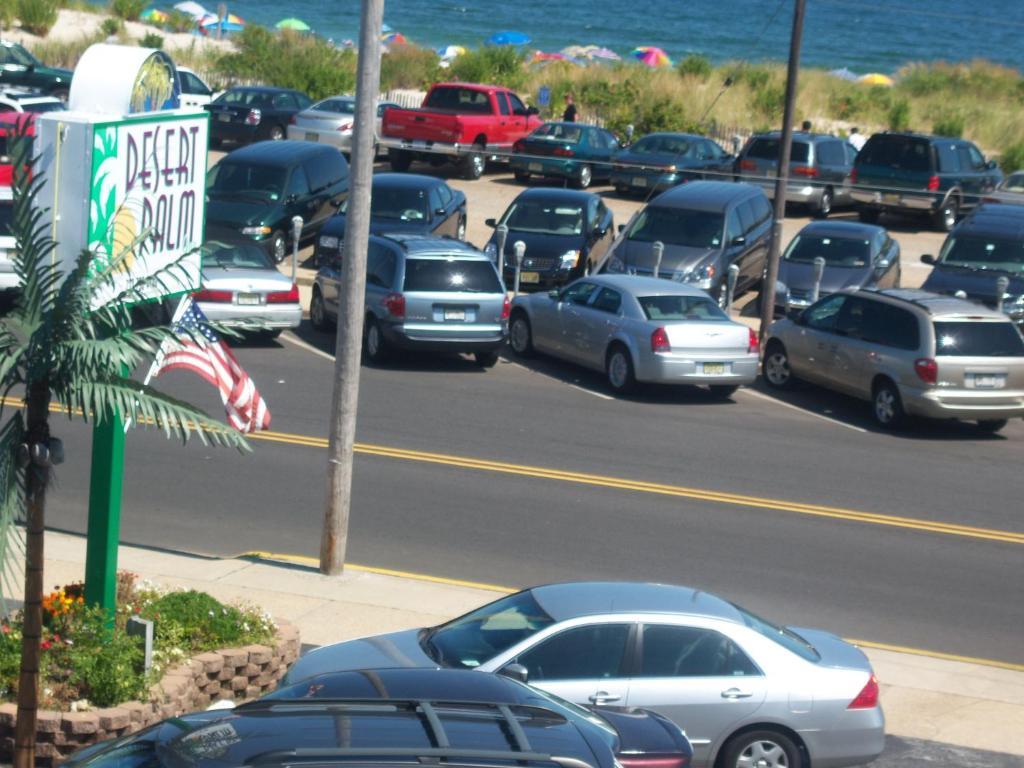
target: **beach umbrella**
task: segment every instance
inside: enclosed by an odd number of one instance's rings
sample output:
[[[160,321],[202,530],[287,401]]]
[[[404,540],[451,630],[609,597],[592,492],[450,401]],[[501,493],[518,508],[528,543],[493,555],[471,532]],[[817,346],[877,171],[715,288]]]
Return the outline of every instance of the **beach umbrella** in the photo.
[[[381,41],[384,46],[406,45],[408,42],[404,35],[399,32],[394,32],[383,36],[382,35]]]
[[[198,20],[213,15],[195,0],[185,0],[174,5],[174,9],[191,16]]]
[[[672,61],[668,56],[661,48],[654,46],[641,46],[636,48],[631,52],[631,56],[642,63],[650,67],[655,68],[667,66],[672,66]]]
[[[855,82],[861,77],[846,67],[843,68],[835,69],[828,72],[829,75],[846,81]]]
[[[388,24],[386,22],[382,22],[381,30],[381,34],[384,35],[390,33],[394,31],[392,27]]]
[[[308,32],[312,29],[303,21],[294,17],[290,17],[281,20],[274,26],[279,30],[289,30],[299,32]]]
[[[229,14],[227,18],[222,21],[215,15],[208,16],[199,22],[199,26],[206,31],[214,31],[218,29],[223,32],[234,32],[241,31],[244,27],[244,21],[233,14]]]
[[[859,82],[864,84],[885,86],[890,87],[894,85],[894,82],[892,78],[886,75],[879,73],[868,73],[859,78]]]
[[[538,50],[534,52],[531,63],[536,64],[542,64],[557,61],[562,61],[578,65],[582,63],[579,59],[567,55],[563,52],[545,52]]]
[[[527,45],[531,42],[531,38],[526,34],[522,32],[505,30],[497,32],[487,39],[487,43],[491,45],[502,46],[506,45],[517,46]]]
[[[447,45],[436,50],[442,61],[449,61],[465,53],[467,49],[465,47],[458,45]]]
[[[163,23],[169,20],[169,14],[164,11],[151,7],[142,13],[139,18],[144,21],[159,23]]]
[[[615,52],[605,47],[591,47],[592,49],[589,54],[590,58],[612,61],[621,61],[621,56]]]

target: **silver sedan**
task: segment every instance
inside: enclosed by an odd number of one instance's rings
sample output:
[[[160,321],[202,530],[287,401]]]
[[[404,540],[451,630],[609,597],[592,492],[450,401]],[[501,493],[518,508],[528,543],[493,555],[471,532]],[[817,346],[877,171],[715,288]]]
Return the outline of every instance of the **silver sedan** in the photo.
[[[295,115],[287,130],[287,139],[319,142],[332,145],[347,154],[351,151],[352,134],[354,129],[356,100],[354,96],[337,96],[321,100]],[[382,117],[385,109],[399,105],[389,102],[379,102],[376,113],[375,136],[379,136]]]
[[[985,202],[996,202],[1020,205],[1024,205],[1024,170],[1019,170],[1010,174],[991,192],[984,197]]]
[[[823,630],[777,626],[713,594],[680,586],[616,582],[583,582],[542,586],[510,595],[437,627],[408,630],[325,646],[305,655],[287,672],[286,685],[328,671],[394,667],[449,667],[504,673],[578,704],[640,707],[657,711],[684,729],[694,749],[693,766],[706,768],[835,768],[869,762],[881,753],[884,743],[884,718],[879,702],[879,686],[869,661],[858,648]]]
[[[758,375],[758,338],[751,329],[730,319],[706,293],[697,288],[660,279],[625,275],[601,275],[582,278],[558,291],[520,296],[513,300],[510,321],[510,344],[514,352],[527,357],[536,350],[606,373],[610,387],[617,393],[628,393],[638,381],[670,384],[705,385],[718,397],[727,398],[741,385],[750,385]]]

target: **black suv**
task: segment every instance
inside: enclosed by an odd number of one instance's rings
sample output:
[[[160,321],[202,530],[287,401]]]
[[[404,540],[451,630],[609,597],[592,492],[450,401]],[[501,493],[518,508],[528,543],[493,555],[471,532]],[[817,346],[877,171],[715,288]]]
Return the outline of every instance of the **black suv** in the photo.
[[[1004,276],[1008,282],[1003,295],[1002,308],[1018,326],[1024,327],[1024,206],[993,204],[981,205],[954,229],[946,239],[937,259],[931,255],[921,256],[923,263],[935,265],[921,289],[931,292],[962,296],[990,307],[996,307],[998,291],[997,282]]]
[[[960,213],[972,209],[1001,182],[1003,176],[996,163],[987,160],[974,144],[967,140],[909,133],[888,133],[873,134],[858,154],[854,164],[852,197],[858,205],[861,221],[875,223],[883,211],[927,214],[940,231],[952,231]]]
[[[97,768],[123,768],[127,766],[213,768],[217,766],[349,765],[359,766],[434,765],[488,768],[686,768],[693,750],[680,729],[658,714],[636,709],[583,709],[509,678],[467,670],[380,669],[331,673],[303,680],[231,711],[206,711],[172,718],[129,737],[80,750],[64,765]]]
[[[265,139],[278,141],[286,138],[287,126],[298,112],[309,107],[312,102],[306,94],[290,89],[260,86],[230,88],[205,107],[210,114],[210,124],[209,133],[211,146],[218,147],[225,141],[248,143]]]
[[[229,154],[210,170],[207,181],[206,239],[229,239],[240,234],[255,240],[279,263],[283,260],[292,237],[292,217],[297,215],[303,218],[302,240],[315,236],[348,197],[349,167],[342,153],[336,147],[303,141],[267,141],[241,148]]]

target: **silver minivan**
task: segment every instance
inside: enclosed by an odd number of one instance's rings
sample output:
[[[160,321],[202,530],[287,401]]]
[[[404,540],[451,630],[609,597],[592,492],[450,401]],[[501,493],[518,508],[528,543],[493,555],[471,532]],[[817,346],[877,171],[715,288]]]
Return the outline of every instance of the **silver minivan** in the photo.
[[[908,416],[973,420],[985,431],[997,432],[1012,418],[1024,417],[1024,336],[1004,314],[966,300],[915,290],[891,289],[848,291],[829,295],[794,318],[779,319],[768,328],[762,372],[770,386],[784,389],[795,377],[872,402],[875,421],[884,428],[898,428]]]
[[[368,247],[363,351],[372,363],[384,363],[396,350],[417,350],[458,353],[473,353],[478,364],[486,369],[494,366],[507,335],[510,303],[503,284],[490,257],[465,242],[442,237],[392,234],[388,236],[370,236]],[[309,317],[314,326],[323,330],[338,317],[342,256],[340,252],[320,265],[313,288]]]

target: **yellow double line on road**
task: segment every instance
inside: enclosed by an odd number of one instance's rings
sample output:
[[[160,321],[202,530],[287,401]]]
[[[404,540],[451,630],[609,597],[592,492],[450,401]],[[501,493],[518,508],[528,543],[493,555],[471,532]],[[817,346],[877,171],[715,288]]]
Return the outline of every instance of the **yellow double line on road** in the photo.
[[[684,498],[750,508],[759,508],[875,525],[879,525],[1015,544],[1024,544],[1024,533],[882,514],[711,490],[664,484],[526,465],[361,443],[356,443],[355,450],[358,454],[457,467],[467,469],[530,477],[658,495]],[[252,439],[326,449],[328,441],[323,438],[276,432],[262,432],[251,435]]]

